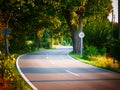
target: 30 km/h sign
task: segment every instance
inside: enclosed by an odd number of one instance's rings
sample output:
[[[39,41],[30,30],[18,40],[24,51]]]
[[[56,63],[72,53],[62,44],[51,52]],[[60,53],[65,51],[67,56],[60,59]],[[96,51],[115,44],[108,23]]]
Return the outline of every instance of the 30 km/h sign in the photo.
[[[79,35],[81,44],[80,42],[80,54],[82,58],[83,48],[83,39],[85,35],[83,32],[80,32]]]
[[[79,35],[80,38],[84,38],[85,34],[82,32],[80,32]]]

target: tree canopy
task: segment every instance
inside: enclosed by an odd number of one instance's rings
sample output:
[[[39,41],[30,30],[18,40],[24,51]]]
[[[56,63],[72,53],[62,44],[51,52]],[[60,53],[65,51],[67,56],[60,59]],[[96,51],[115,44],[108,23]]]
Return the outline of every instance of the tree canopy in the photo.
[[[60,31],[56,29],[62,25],[62,23],[67,23],[68,26],[71,34],[73,46],[73,50],[75,53],[79,53],[80,51],[80,41],[78,35],[82,30],[83,28],[84,23],[83,20],[89,17],[99,15],[103,18],[107,18],[108,14],[111,12],[112,8],[112,1],[110,0],[67,0],[0,0],[0,34],[2,38],[2,32],[5,28],[9,28],[10,32],[10,48],[12,49],[14,48],[23,49],[25,48],[25,44],[26,36],[34,36],[34,38],[39,39],[39,34],[36,34],[41,30],[46,29],[53,30],[57,30],[58,32]],[[0,39],[1,40],[0,43],[2,43],[3,39]]]

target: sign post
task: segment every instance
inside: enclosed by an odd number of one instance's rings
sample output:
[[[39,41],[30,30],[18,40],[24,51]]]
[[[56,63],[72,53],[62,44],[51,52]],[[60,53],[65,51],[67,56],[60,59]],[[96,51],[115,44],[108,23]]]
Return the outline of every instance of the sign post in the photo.
[[[5,44],[6,56],[10,55],[9,54],[8,41],[7,35],[9,34],[9,30],[7,29],[5,29],[3,33],[4,33],[5,40]]]
[[[80,31],[79,36],[81,40],[79,41],[81,41],[80,46],[80,54],[82,58],[83,54],[82,56],[83,52],[83,39],[85,35],[82,31],[81,33]]]

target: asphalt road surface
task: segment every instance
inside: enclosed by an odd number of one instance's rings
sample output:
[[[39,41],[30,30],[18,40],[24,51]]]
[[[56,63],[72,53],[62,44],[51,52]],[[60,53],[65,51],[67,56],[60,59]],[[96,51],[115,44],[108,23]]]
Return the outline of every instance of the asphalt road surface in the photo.
[[[73,59],[67,54],[72,50],[72,48],[66,47],[67,48],[63,47],[62,48],[58,48],[55,50],[46,50],[32,53],[23,55],[18,58],[17,63],[17,67],[21,73],[21,74],[26,81],[31,85],[34,90],[120,90],[120,74],[103,69],[92,66],[81,62]]]

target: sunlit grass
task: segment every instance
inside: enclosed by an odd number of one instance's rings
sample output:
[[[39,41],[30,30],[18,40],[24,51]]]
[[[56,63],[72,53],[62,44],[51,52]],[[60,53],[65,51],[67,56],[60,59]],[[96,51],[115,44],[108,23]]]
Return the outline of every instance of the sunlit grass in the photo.
[[[89,59],[86,59],[79,56],[81,55],[75,55],[77,54],[70,53],[70,56],[82,62],[93,65],[99,67],[110,70],[118,72],[120,72],[120,70],[117,60],[114,61],[114,59],[110,57],[106,57],[105,55],[103,56],[100,55],[96,56],[89,56]],[[116,63],[113,63],[114,62]]]

